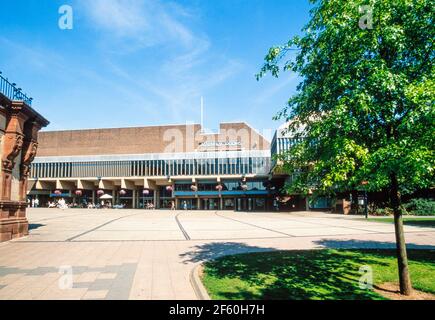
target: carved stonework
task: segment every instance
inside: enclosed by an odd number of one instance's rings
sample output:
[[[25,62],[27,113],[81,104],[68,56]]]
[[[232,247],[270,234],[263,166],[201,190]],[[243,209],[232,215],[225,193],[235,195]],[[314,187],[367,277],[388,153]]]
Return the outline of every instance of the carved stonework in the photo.
[[[24,140],[21,134],[16,133],[14,134],[6,134],[4,143],[3,154],[2,165],[3,163],[3,170],[8,171],[12,171],[15,166],[15,160],[19,154],[22,149]]]
[[[38,131],[43,127],[48,126],[48,121],[31,108],[22,102],[10,101],[0,109],[1,116],[7,121],[0,130],[4,132],[2,147],[0,149],[0,153],[2,169],[0,173],[0,242],[5,241],[24,236],[28,234],[28,222],[26,218],[26,213],[27,201],[26,203],[27,183],[31,164],[36,155],[38,147]],[[19,172],[13,171],[19,163]],[[19,185],[12,182],[15,179],[19,179]],[[0,97],[5,101],[5,99],[0,92]]]
[[[30,170],[30,166],[36,156],[38,147],[38,143],[34,141],[30,141],[30,142],[24,144],[22,155],[21,168],[20,172],[21,178],[26,178],[29,176]]]
[[[27,139],[24,143],[22,151],[22,156],[20,168],[20,177],[19,196],[21,201],[25,201],[27,192],[28,180],[30,173],[31,164],[36,156],[38,147],[38,143],[33,139],[29,140]],[[30,132],[34,132],[33,128]]]

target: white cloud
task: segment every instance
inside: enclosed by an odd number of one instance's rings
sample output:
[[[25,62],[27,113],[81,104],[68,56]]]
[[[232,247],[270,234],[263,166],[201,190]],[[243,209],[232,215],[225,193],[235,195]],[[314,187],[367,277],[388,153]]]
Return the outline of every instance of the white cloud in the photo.
[[[84,9],[85,14],[94,28],[103,31],[110,37],[114,36],[121,40],[133,41],[137,47],[151,46],[173,42],[186,46],[190,46],[193,42],[195,38],[190,29],[179,20],[190,16],[179,6],[169,5],[157,0],[79,0],[80,7]]]
[[[212,50],[212,44],[207,36],[200,27],[194,25],[201,21],[201,13],[194,7],[185,7],[179,3],[151,0],[78,0],[90,24],[97,32],[97,43],[102,54],[102,61],[107,67],[106,71],[111,72],[118,80],[130,85],[130,96],[133,101],[136,94],[138,103],[143,103],[146,96],[156,104],[161,103],[160,111],[169,117],[177,120],[195,117],[198,112],[199,98],[241,70],[241,63],[221,55]],[[133,69],[129,58],[138,60],[138,56],[148,57],[153,49],[160,54],[156,56],[152,55],[152,61],[144,58],[143,63],[136,63]]]
[[[204,32],[202,16],[198,8],[194,6],[185,7],[179,3],[150,0],[75,0],[73,4],[76,20],[74,32],[85,32],[78,42],[72,43],[78,50],[69,50],[71,43],[67,47],[62,40],[52,45],[48,38],[45,44],[32,39],[27,43],[0,37],[0,43],[4,49],[1,56],[7,63],[8,67],[20,67],[46,81],[45,85],[49,86],[51,81],[57,90],[42,95],[35,94],[35,98],[41,98],[42,111],[56,112],[60,101],[67,99],[67,108],[77,110],[77,115],[88,112],[88,105],[82,105],[84,99],[97,110],[103,110],[108,106],[113,108],[111,116],[101,113],[101,121],[127,123],[145,121],[149,123],[157,121],[174,122],[181,122],[193,120],[199,121],[199,111],[200,97],[205,96],[207,111],[213,103],[207,97],[214,94],[220,86],[242,70],[244,66],[241,62],[231,58],[214,47],[212,41]],[[52,121],[60,127],[70,127],[74,124],[59,116]],[[129,120],[127,117],[134,114],[137,116]]]
[[[292,74],[282,81],[277,81],[276,79],[272,78],[269,82],[269,86],[263,86],[263,89],[259,90],[255,96],[255,103],[261,105],[265,103],[275,96],[280,92],[285,89],[287,90],[287,89],[290,85],[291,84],[298,80],[298,78],[296,74],[292,73]]]

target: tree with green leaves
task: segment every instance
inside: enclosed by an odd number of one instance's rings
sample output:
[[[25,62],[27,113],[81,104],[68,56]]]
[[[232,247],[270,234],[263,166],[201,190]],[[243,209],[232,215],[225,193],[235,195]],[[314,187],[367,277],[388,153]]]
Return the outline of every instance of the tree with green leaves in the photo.
[[[313,6],[309,23],[305,26],[300,36],[295,36],[285,45],[272,47],[266,57],[258,79],[269,73],[276,77],[282,72],[297,72],[302,80],[296,93],[276,118],[289,121],[289,131],[293,133],[297,141],[291,151],[283,157],[285,171],[289,173],[299,172],[286,187],[288,192],[305,193],[309,190],[327,194],[364,189],[368,191],[388,190],[394,215],[401,294],[410,295],[412,288],[409,272],[401,209],[401,195],[422,188],[434,187],[435,141],[435,74],[434,70],[435,8],[431,0],[311,0]]]

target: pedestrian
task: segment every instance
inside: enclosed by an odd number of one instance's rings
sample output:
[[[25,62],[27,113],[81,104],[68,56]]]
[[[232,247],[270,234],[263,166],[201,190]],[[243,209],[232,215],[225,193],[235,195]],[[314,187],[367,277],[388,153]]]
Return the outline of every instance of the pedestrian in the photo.
[[[66,202],[62,197],[58,202],[59,208],[63,210],[67,208]]]

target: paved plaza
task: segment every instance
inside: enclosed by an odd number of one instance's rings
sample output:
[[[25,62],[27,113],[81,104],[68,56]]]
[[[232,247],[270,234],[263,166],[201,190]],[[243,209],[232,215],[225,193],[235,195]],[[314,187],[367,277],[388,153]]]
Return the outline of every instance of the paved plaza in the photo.
[[[31,229],[28,237],[0,244],[0,299],[198,299],[189,278],[193,268],[200,262],[223,255],[246,252],[278,250],[324,248],[394,248],[394,228],[392,224],[367,222],[363,218],[312,212],[290,213],[246,213],[199,211],[194,212],[127,210],[87,210],[29,209],[28,214]],[[408,248],[435,248],[435,228],[405,227]]]

